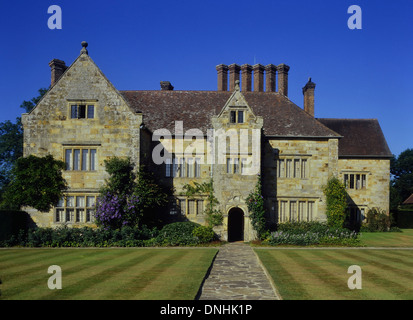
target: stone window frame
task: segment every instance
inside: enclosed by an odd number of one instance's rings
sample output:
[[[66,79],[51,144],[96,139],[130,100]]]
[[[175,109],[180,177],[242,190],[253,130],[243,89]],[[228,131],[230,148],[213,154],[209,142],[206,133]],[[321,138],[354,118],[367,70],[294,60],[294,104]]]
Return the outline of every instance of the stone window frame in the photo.
[[[201,178],[201,172],[202,156],[179,156],[172,158],[165,158],[165,177],[170,178]]]
[[[366,221],[366,214],[367,216],[368,207],[365,205],[349,205],[346,210],[349,218],[350,222],[362,223],[362,222]],[[354,219],[353,219],[355,216],[355,222]]]
[[[75,192],[77,193],[71,193],[65,194],[63,198],[59,200],[58,204],[55,206],[54,211],[53,222],[56,224],[94,224],[94,214],[93,216],[94,206],[96,203],[98,195],[97,193],[81,193]],[[93,202],[89,202],[91,198],[93,198]],[[79,200],[83,197],[83,201]]]
[[[292,179],[307,180],[311,177],[311,172],[310,161],[311,155],[280,155],[277,161],[277,179]]]
[[[342,171],[341,173],[343,177],[342,181],[347,190],[367,190],[368,188],[368,178],[369,172],[363,171]]]
[[[63,145],[63,160],[66,164],[66,168],[65,171],[88,172],[96,172],[98,165],[98,145]],[[75,150],[79,150],[79,162],[78,169],[74,169],[75,167]],[[68,161],[67,160],[67,151],[71,149],[71,158],[70,160],[71,164],[70,168],[67,168]],[[86,169],[84,169],[84,150],[88,150],[87,155],[87,160]],[[94,157],[94,170],[91,169],[92,159],[92,150],[95,150]]]
[[[173,202],[172,209],[173,213],[171,213],[171,215],[175,215],[177,213],[183,216],[194,216],[203,215],[206,207],[206,199],[205,197],[201,197],[197,196],[199,197],[180,197],[176,198],[174,204]],[[190,204],[194,204],[191,207]]]
[[[80,100],[69,100],[67,101],[68,109],[68,119],[79,121],[77,120],[93,121],[97,119],[97,111],[98,105],[97,100],[93,100],[87,99],[89,100],[84,100],[78,99]],[[72,106],[77,106],[77,109],[76,114],[79,115],[79,107],[81,106],[85,106],[84,115],[86,116],[79,118],[79,116],[72,118]],[[93,106],[93,117],[89,117],[89,106]]]
[[[245,106],[230,106],[229,115],[229,124],[235,125],[236,124],[242,124],[246,123],[246,115],[247,107]],[[239,120],[241,119],[242,121]]]
[[[225,166],[225,170],[226,174],[242,174],[246,173],[246,169],[248,168],[248,156],[243,156],[245,157],[238,155],[235,156],[231,155],[227,155],[226,157]]]
[[[317,215],[318,209],[318,199],[314,198],[297,198],[279,197],[272,206],[273,210],[277,210],[274,212],[277,222],[280,223],[290,221],[313,221]],[[292,207],[294,209],[292,213],[291,211]],[[303,214],[302,209],[304,209],[304,213]]]

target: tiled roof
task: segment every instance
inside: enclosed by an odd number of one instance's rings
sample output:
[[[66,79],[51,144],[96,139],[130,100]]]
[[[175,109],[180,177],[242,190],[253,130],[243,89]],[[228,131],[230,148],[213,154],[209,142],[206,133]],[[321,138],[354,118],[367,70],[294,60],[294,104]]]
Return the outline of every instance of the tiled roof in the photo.
[[[411,194],[402,204],[406,205],[409,204],[413,204],[413,194]]]
[[[158,91],[119,91],[134,111],[143,113],[143,120],[147,128],[152,131],[163,128],[167,129],[173,133],[175,121],[183,121],[184,131],[196,127],[206,133],[206,129],[212,128],[211,117],[219,114],[233,92],[226,91],[183,91],[162,90]],[[269,136],[296,137],[338,137],[339,135],[315,119],[285,97],[275,92],[244,92],[244,96],[255,115],[263,117],[264,122],[263,126],[265,135]]]
[[[344,137],[339,140],[339,156],[381,157],[392,157],[392,154],[389,148],[377,119],[317,119],[322,123],[334,131]]]

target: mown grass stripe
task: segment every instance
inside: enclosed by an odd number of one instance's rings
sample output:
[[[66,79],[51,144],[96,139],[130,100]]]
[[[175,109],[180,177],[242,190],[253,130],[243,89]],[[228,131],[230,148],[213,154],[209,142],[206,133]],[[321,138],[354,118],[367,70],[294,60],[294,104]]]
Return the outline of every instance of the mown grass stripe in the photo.
[[[401,250],[378,250],[374,252],[374,254],[378,257],[386,259],[391,260],[390,262],[394,263],[395,262],[399,264],[413,269],[413,251],[411,252],[404,252]],[[411,261],[411,262],[405,260],[407,259]],[[373,255],[373,251],[371,252]]]
[[[310,276],[312,276],[316,278],[318,282],[322,285],[324,298],[320,298],[320,296],[316,294],[315,288],[319,286],[319,284],[313,284],[314,279],[309,279],[306,282],[309,287],[308,291],[309,290],[313,291],[313,295],[312,299],[339,299],[344,297],[340,291],[340,289],[347,283],[340,278],[340,272],[333,272],[327,268],[322,267],[319,263],[312,262],[310,258],[306,257],[307,254],[314,254],[314,251],[293,251],[291,250],[286,253]]]
[[[162,278],[163,274],[168,274],[168,278],[171,275],[176,275],[173,272],[169,273],[172,267],[176,264],[187,255],[189,254],[189,250],[179,249],[181,250],[170,250],[170,255],[168,255],[156,264],[149,269],[142,273],[140,273],[134,277],[127,289],[131,293],[130,298],[143,299],[147,299],[151,297],[151,293],[155,292],[158,297],[151,299],[171,299],[171,297],[167,298],[163,296],[164,292],[168,294],[171,287],[166,290],[160,295],[159,289],[159,285],[152,285],[158,278]],[[163,286],[166,281],[162,281],[161,285]],[[171,285],[170,281],[167,282]]]
[[[46,256],[49,254],[46,250],[32,249],[19,249],[15,250],[18,254],[18,256],[14,257],[10,257],[6,260],[7,259],[1,259],[0,262],[0,269],[3,270],[14,268],[19,265],[23,265],[32,263],[41,259],[42,259],[42,256]],[[58,252],[57,251],[57,255],[64,254]],[[0,257],[2,256],[2,252],[0,252]]]
[[[38,290],[42,291],[43,290],[48,293],[50,291],[47,286],[48,278],[52,275],[47,273],[49,266],[54,265],[59,265],[64,271],[63,267],[67,261],[70,263],[77,260],[72,256],[78,253],[75,248],[74,250],[62,250],[61,254],[56,256],[56,251],[51,250],[48,257],[43,257],[42,260],[35,264],[30,264],[31,268],[22,268],[15,272],[8,273],[3,282],[5,284],[2,298],[15,299],[16,295],[20,299],[29,299],[32,295],[33,290],[37,292]],[[38,293],[35,294],[38,296]]]
[[[64,299],[68,298],[73,299],[95,299],[99,297],[89,296],[85,297],[84,292],[87,290],[93,290],[94,287],[105,282],[110,281],[119,273],[123,272],[130,267],[145,260],[152,255],[149,251],[141,255],[136,256],[137,251],[124,249],[126,250],[110,250],[103,252],[106,254],[98,261],[86,261],[82,267],[76,266],[72,267],[69,271],[65,270],[63,289],[58,291],[53,291],[44,296],[40,299]],[[96,273],[91,270],[92,266],[94,270],[101,270]],[[93,272],[86,272],[82,273],[84,270]],[[73,281],[76,276],[77,281]]]
[[[401,282],[389,280],[390,277],[394,280],[397,275],[394,268],[385,268],[389,267],[377,261],[377,259],[370,259],[365,256],[369,254],[369,250],[361,250],[356,253],[343,250],[342,255],[352,259],[358,263],[363,262],[366,264],[362,267],[361,265],[364,282],[368,281],[375,284],[382,284],[381,287],[388,292],[392,296],[391,299],[396,298],[403,294],[407,291],[409,291],[409,288],[405,287],[402,280]],[[391,274],[383,272],[383,270],[392,270]]]
[[[294,269],[283,267],[286,266],[290,266],[292,260],[286,255],[286,251],[276,251],[256,250],[257,253],[260,259],[266,267],[275,284],[279,293],[283,299],[305,299],[303,300],[311,299],[311,296],[306,289],[302,284],[300,276],[290,271]]]

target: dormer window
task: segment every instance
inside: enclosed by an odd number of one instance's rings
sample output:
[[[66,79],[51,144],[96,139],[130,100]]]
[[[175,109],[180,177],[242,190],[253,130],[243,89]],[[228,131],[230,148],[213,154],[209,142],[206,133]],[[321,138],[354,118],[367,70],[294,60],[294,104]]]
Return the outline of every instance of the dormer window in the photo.
[[[230,112],[230,123],[244,123],[244,111],[240,110],[237,111],[233,110],[231,111]]]
[[[88,104],[72,104],[71,107],[71,118],[74,119],[94,119],[95,117],[95,110],[94,105]]]

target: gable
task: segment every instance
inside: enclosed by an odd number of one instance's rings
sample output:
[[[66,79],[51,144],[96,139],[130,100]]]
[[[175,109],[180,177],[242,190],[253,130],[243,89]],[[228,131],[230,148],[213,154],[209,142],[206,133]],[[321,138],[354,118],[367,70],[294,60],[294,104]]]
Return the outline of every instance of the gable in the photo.
[[[68,118],[68,104],[72,101],[92,101],[97,103],[102,108],[107,108],[116,107],[120,111],[127,112],[131,111],[126,102],[109,80],[105,76],[89,56],[88,54],[83,52],[79,56],[42,98],[33,110],[29,113],[29,117],[33,117],[40,118],[45,116],[57,120],[64,120]],[[102,113],[102,109],[97,111]]]
[[[375,119],[326,119],[320,118],[319,121],[331,129],[339,133],[343,137],[339,142],[339,156],[344,157],[392,157],[392,155],[378,121]]]

